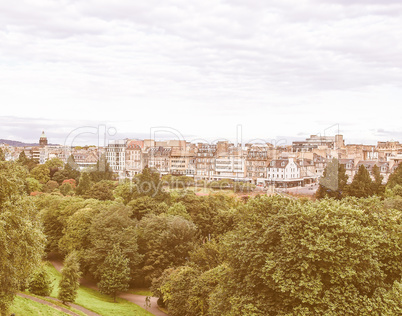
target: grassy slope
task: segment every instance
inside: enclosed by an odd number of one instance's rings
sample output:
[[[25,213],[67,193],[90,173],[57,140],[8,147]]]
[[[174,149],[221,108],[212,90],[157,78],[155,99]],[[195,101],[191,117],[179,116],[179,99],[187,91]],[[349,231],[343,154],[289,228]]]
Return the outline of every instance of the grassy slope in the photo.
[[[64,316],[68,314],[66,314],[60,311],[53,309],[53,308],[43,304],[35,302],[31,300],[17,296],[15,299],[13,304],[9,310],[10,313],[15,313],[16,316]]]
[[[95,312],[101,315],[108,316],[116,315],[123,316],[130,316],[134,315],[139,316],[151,316],[153,315],[137,305],[122,299],[118,298],[115,304],[110,296],[104,295],[94,290],[81,286],[78,291],[78,296],[75,303]],[[58,284],[61,278],[60,273],[50,264],[47,265],[47,270],[49,274],[53,280],[53,290],[51,294],[52,297],[57,297],[58,291]]]
[[[152,294],[150,290],[145,288],[133,288],[135,289],[130,289],[128,292],[132,294],[147,296],[152,296]]]

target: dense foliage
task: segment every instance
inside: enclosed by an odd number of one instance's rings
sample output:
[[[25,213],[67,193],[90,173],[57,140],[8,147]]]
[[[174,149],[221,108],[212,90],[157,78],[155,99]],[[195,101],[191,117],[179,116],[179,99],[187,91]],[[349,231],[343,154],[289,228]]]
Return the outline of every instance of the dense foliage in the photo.
[[[64,171],[75,173],[74,164],[67,167],[57,161],[29,169],[23,162],[25,158],[21,157],[21,163],[0,162],[0,226],[0,238],[7,250],[0,249],[1,279],[1,307],[8,305],[15,292],[24,285],[37,267],[45,241],[42,230],[46,236],[46,253],[66,258],[60,293],[63,302],[74,302],[80,271],[94,278],[103,292],[115,297],[117,292],[126,290],[130,286],[151,286],[152,292],[159,297],[159,303],[167,307],[171,315],[401,315],[402,238],[401,233],[402,190],[399,167],[385,187],[378,168],[374,167],[371,175],[362,165],[350,185],[344,169],[335,159],[328,167],[321,182],[318,201],[278,197],[258,196],[244,200],[228,193],[199,196],[190,191],[166,191],[158,174],[153,170],[147,168],[130,182],[117,183],[99,164],[93,176],[90,171],[64,179]],[[14,245],[20,245],[16,255],[23,264],[7,254]],[[25,195],[37,189],[45,192],[29,197]],[[13,244],[7,244],[7,233],[13,238]],[[170,186],[174,179],[164,177]],[[12,228],[12,223],[19,225],[15,232]],[[44,183],[43,176],[49,176],[50,180]]]
[[[30,292],[36,295],[43,296],[49,296],[52,290],[51,282],[52,284],[52,282],[44,267],[40,266],[33,274],[29,282],[28,287],[28,288]]]
[[[171,315],[357,315],[368,315],[372,314],[395,315],[401,312],[400,284],[402,273],[400,263],[402,258],[401,239],[401,212],[382,208],[379,200],[366,202],[357,200],[309,202],[274,197],[270,198],[265,197],[251,200],[239,210],[239,220],[234,230],[221,237],[216,248],[216,242],[204,244],[207,249],[196,256],[191,256],[191,261],[184,266],[172,269],[160,280],[156,280],[156,293],[162,296],[169,309]],[[380,204],[375,208],[367,208],[367,204]]]
[[[6,315],[9,306],[13,300],[16,291],[27,286],[27,283],[32,274],[38,267],[43,253],[43,249],[45,240],[35,207],[31,200],[28,199],[25,192],[27,184],[25,180],[27,176],[26,170],[14,163],[8,162],[0,162],[0,268],[0,315]]]
[[[72,303],[76,300],[77,293],[79,286],[79,281],[82,275],[79,264],[78,257],[76,252],[72,252],[64,259],[63,267],[61,273],[61,280],[59,284],[59,292],[58,297],[62,302],[64,304],[68,303]]]

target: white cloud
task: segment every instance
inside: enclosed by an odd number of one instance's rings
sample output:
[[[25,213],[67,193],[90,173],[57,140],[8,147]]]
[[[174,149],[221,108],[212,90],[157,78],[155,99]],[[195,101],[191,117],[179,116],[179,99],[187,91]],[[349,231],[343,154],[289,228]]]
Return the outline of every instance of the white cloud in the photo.
[[[118,1],[94,0],[32,1],[26,0],[18,4],[0,3],[0,100],[2,116],[20,116],[36,118],[71,120],[75,119],[116,122],[127,119],[132,123],[118,123],[124,131],[146,132],[152,125],[171,125],[187,134],[212,137],[222,137],[233,133],[236,124],[243,124],[251,137],[274,137],[278,135],[296,135],[302,131],[314,133],[326,126],[316,123],[324,119],[348,126],[347,133],[363,135],[370,140],[389,135],[372,132],[391,125],[397,132],[401,116],[397,107],[401,99],[402,59],[402,4],[398,1],[313,1],[211,1]],[[380,108],[385,113],[394,113],[386,116],[370,115]],[[335,115],[322,110],[329,108],[336,109]]]

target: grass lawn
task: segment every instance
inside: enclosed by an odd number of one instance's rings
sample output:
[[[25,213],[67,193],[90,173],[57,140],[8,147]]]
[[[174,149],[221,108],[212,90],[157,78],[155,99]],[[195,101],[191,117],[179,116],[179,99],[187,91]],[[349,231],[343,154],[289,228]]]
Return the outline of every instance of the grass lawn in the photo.
[[[39,316],[37,315],[44,316],[63,316],[68,315],[53,308],[43,304],[24,298],[17,296],[9,310],[10,314],[14,312],[16,316]]]
[[[150,290],[146,288],[135,288],[133,289],[129,289],[128,292],[132,294],[147,296],[152,296],[152,294]]]
[[[117,297],[115,304],[112,297],[102,294],[97,291],[81,286],[78,291],[78,295],[75,304],[80,305],[101,315],[108,316],[118,315],[121,316],[151,316],[153,315],[137,305]],[[58,284],[61,278],[61,274],[49,263],[47,266],[47,271],[53,280],[53,290],[51,294],[52,297],[57,297],[58,291]]]

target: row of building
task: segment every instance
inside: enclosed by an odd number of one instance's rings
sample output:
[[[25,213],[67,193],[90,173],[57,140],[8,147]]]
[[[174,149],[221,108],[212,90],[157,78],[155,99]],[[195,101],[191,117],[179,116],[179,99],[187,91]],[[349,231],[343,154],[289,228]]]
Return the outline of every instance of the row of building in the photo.
[[[274,184],[279,187],[290,187],[316,183],[322,175],[328,162],[335,158],[345,166],[350,182],[362,163],[371,172],[374,165],[378,165],[385,182],[402,159],[402,144],[396,141],[386,142],[380,142],[376,145],[362,145],[350,144],[346,145],[342,135],[330,136],[313,135],[304,141],[298,141],[286,146],[275,146],[269,143],[258,143],[234,144],[228,141],[219,141],[213,144],[203,143],[191,143],[184,140],[175,140],[157,141],[149,139],[143,140],[137,140],[127,139],[110,141],[108,145],[102,148],[92,147],[80,147],[70,148],[48,145],[46,137],[43,132],[37,147],[14,147],[8,146],[5,151],[9,160],[18,159],[19,154],[24,150],[27,157],[37,159],[39,163],[44,163],[47,159],[58,158],[65,162],[69,156],[73,155],[77,164],[83,169],[88,168],[95,165],[100,155],[104,154],[112,170],[122,178],[129,178],[141,172],[145,166],[158,170],[161,175],[189,176],[197,180],[204,180],[213,181],[225,179],[252,183],[258,185],[269,185]]]

